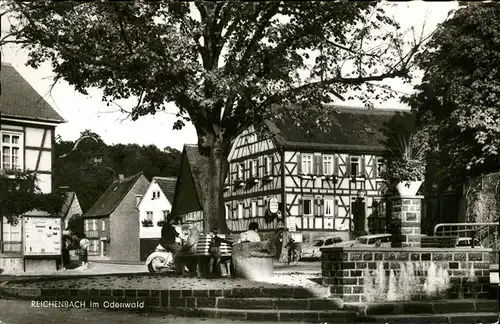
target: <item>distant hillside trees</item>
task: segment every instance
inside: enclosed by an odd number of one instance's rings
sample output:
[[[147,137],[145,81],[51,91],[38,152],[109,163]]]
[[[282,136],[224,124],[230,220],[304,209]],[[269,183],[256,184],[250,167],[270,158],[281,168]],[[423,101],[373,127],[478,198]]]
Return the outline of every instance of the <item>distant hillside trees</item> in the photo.
[[[154,176],[177,176],[180,163],[181,152],[171,147],[160,149],[154,145],[142,146],[135,144],[123,144],[109,145],[105,144],[101,137],[89,130],[81,132],[81,136],[92,136],[81,141],[75,146],[75,141],[66,141],[60,138],[56,139],[56,164],[54,170],[54,178],[56,186],[68,186],[77,193],[83,212],[90,208],[111,183],[121,174],[129,176],[142,171],[149,180]]]

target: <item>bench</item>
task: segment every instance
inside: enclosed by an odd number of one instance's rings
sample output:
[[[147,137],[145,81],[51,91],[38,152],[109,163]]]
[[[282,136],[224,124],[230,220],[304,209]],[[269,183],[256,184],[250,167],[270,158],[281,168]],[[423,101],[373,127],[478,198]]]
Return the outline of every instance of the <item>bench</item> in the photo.
[[[198,276],[200,276],[209,273],[208,268],[210,257],[209,251],[211,240],[212,238],[207,234],[200,234],[198,238],[197,243],[188,251],[182,251],[180,255],[179,255],[181,259],[186,265],[191,272],[196,272]],[[227,265],[224,268],[221,266],[221,274],[224,275],[228,265],[231,263],[232,249],[231,245],[226,243],[222,242],[220,247],[221,251],[221,264]],[[218,234],[218,237],[222,238],[226,238],[225,234]]]

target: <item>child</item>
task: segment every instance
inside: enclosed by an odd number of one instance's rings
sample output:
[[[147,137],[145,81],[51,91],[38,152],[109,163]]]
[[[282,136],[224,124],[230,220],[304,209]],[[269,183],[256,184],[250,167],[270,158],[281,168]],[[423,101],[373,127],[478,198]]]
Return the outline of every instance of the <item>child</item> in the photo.
[[[215,262],[216,269],[220,269],[221,261],[221,244],[224,243],[231,245],[234,243],[230,241],[221,238],[217,235],[219,231],[214,227],[209,234],[211,238],[209,249],[210,260],[209,265],[209,270],[212,275],[214,271],[214,264]],[[226,264],[228,276],[230,276],[230,264]]]
[[[80,261],[82,261],[82,268],[83,270],[87,270],[88,268],[88,249],[90,245],[90,241],[84,236],[79,242],[81,250]]]

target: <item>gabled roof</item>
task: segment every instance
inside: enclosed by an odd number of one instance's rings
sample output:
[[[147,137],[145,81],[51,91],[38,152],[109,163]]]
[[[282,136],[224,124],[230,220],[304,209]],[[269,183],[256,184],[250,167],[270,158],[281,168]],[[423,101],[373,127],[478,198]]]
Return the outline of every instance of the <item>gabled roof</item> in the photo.
[[[326,131],[322,131],[316,128],[315,121],[306,121],[301,123],[301,127],[297,127],[293,120],[289,119],[279,122],[266,122],[267,125],[276,136],[277,143],[287,148],[302,149],[310,149],[319,150],[324,149],[358,151],[379,151],[384,150],[384,143],[390,133],[401,130],[410,131],[414,128],[414,116],[412,112],[408,110],[384,109],[373,109],[339,106],[333,106],[330,113],[331,127]],[[310,130],[310,134],[307,134],[306,130]]]
[[[101,196],[97,201],[82,217],[94,217],[107,216],[114,212],[116,208],[132,188],[136,182],[144,173],[141,172],[129,177],[122,180],[115,180]]]
[[[194,145],[185,145],[184,148],[186,155],[187,161],[189,162],[189,166],[198,198],[200,204],[202,207],[205,200],[203,192],[201,188],[203,183],[208,183],[212,180],[208,176],[208,174],[205,169],[209,162],[208,157],[201,155],[199,150],[198,145]]]
[[[66,192],[65,193],[66,199],[62,207],[61,211],[61,215],[64,220],[68,215],[67,215],[70,209],[71,205],[76,197],[76,193],[73,191],[68,191]]]
[[[207,178],[208,174],[205,170],[208,163],[208,158],[200,154],[199,150],[197,145],[185,144],[183,150],[181,160],[180,172],[177,181],[175,193],[175,196],[172,202],[172,208],[171,215],[177,215],[197,211],[202,209],[204,199],[205,199],[203,192],[201,189],[203,183],[208,183],[209,179]],[[189,202],[185,200],[189,198]]]
[[[57,123],[64,123],[65,121],[37,92],[10,64],[2,63],[0,73],[1,90],[0,101],[0,110],[2,117],[14,117],[32,120],[45,121]]]
[[[172,203],[174,198],[176,186],[177,178],[175,177],[162,177],[155,176],[152,180],[157,182],[158,185],[163,193],[166,197],[170,203]]]

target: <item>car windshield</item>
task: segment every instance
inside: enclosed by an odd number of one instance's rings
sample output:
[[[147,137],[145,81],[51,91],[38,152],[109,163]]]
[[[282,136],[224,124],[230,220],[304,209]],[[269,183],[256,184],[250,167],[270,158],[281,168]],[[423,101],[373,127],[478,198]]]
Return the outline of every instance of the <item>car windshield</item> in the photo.
[[[322,246],[324,241],[322,240],[315,240],[312,245],[315,246]]]
[[[367,244],[368,239],[364,238],[358,238],[357,237],[356,242],[362,244]]]

